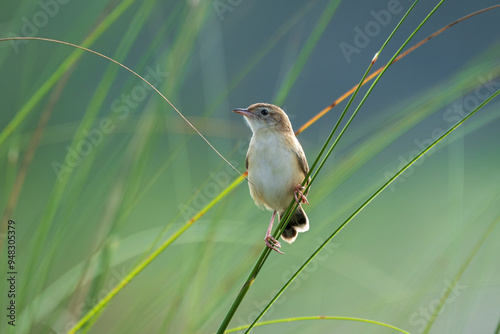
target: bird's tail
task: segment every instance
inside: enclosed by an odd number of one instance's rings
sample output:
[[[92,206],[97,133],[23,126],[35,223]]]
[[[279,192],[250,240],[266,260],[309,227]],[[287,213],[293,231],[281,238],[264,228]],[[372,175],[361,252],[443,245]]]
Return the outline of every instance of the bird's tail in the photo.
[[[283,240],[289,243],[293,243],[297,237],[299,232],[305,232],[309,230],[309,219],[304,211],[300,205],[297,209],[293,214],[281,236],[282,236]],[[281,219],[283,213],[280,213],[280,221]]]

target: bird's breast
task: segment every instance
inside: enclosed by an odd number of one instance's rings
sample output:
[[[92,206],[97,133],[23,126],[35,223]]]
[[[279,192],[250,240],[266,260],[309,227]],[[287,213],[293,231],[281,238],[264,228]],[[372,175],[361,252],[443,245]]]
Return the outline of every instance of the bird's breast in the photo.
[[[250,144],[248,158],[248,174],[250,190],[252,196],[257,205],[262,206],[270,210],[282,211],[287,208],[293,196],[293,192],[296,185],[302,182],[304,176],[302,171],[300,170],[298,160],[296,155],[280,136],[273,133],[268,133],[255,136],[253,136]]]

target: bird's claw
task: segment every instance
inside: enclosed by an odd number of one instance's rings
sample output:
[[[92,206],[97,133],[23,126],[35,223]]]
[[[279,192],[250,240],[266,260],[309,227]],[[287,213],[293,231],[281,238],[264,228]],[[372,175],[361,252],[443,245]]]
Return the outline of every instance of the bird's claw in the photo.
[[[278,249],[281,247],[280,241],[279,243],[272,235],[266,235],[265,239],[265,243],[267,247],[272,249],[281,254],[285,254],[283,252]]]
[[[296,203],[300,205],[300,204],[304,203],[309,205],[309,203],[306,197],[303,193],[302,190],[304,190],[306,188],[300,184],[296,186],[294,193],[294,195]]]

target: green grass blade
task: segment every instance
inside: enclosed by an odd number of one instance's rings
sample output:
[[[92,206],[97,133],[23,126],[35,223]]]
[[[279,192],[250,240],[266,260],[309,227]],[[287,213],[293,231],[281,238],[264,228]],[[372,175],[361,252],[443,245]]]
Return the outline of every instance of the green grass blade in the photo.
[[[255,327],[281,323],[293,322],[313,320],[331,320],[350,321],[366,323],[373,324],[395,330],[401,333],[410,334],[410,333],[404,330],[394,326],[378,321],[361,318],[350,317],[334,316],[310,316],[308,317],[300,317],[279,319],[262,322],[255,325]],[[238,327],[225,331],[225,333],[230,333],[239,331],[244,330],[250,327],[250,325],[246,325],[244,326]]]
[[[305,191],[307,192],[311,185],[338,142],[347,129],[361,107],[389,66],[420,28],[430,17],[437,9],[444,0],[442,0],[429,14],[420,24],[408,38],[394,55],[372,84],[344,127],[332,145],[321,163],[315,172]],[[357,93],[378,56],[389,42],[418,2],[418,0],[413,3],[413,4],[408,10],[374,57],[364,74],[355,91],[352,95],[341,116],[332,130],[328,138],[317,157],[303,183],[304,186],[308,179],[336,131]],[[295,211],[298,205],[294,200],[292,200],[281,222],[275,232],[274,237],[278,237],[282,233],[291,217],[291,213]],[[269,304],[267,308],[263,310],[246,331],[246,333],[250,332],[255,325],[265,313],[272,304]]]
[[[270,253],[270,248],[265,247],[240,292],[234,301],[221,324],[217,333],[222,333],[226,329],[244,297],[249,289]],[[283,231],[291,216],[290,213],[294,211],[298,204],[292,200],[279,225],[274,234],[274,237],[278,237]],[[341,117],[346,113],[348,108],[352,102],[360,88],[361,84],[368,74],[376,58],[376,56],[368,67],[355,92],[352,96]],[[397,30],[401,24],[414,7],[418,1],[417,0],[411,7],[394,30],[387,39],[380,50],[384,48]],[[330,135],[316,159],[317,162],[323,153],[342,119],[340,117],[336,125],[330,134]],[[304,185],[308,178],[314,168],[315,164],[314,163],[311,169],[305,179],[303,183]],[[312,182],[308,184],[310,188]],[[376,82],[371,86],[373,87]],[[251,330],[252,326],[248,329]]]
[[[381,72],[374,81],[357,107],[334,142],[325,156],[323,160],[316,171],[312,177],[312,182],[307,186],[306,192],[312,183],[337,144],[365,102],[368,97],[371,93],[381,78],[404,48],[425,23],[434,13],[442,4],[446,0],[441,0],[431,12],[424,19],[412,33],[397,51],[389,61]],[[381,52],[412,10],[419,0],[416,0],[413,4],[403,17],[398,24],[377,54],[376,54],[374,59],[376,59]],[[361,86],[361,83],[358,85]]]
[[[303,264],[291,277],[263,310],[252,325],[255,325],[286,289],[304,269],[316,256],[340,231],[384,190],[419,159],[423,156],[455,130],[495,97],[500,93],[500,90],[497,91],[472,111],[465,117],[432,143],[424,150],[416,156],[385,183],[374,193],[345,220],[325,241]],[[252,328],[251,326],[247,332]]]
[[[202,216],[217,203],[218,203],[220,199],[228,195],[244,178],[241,176],[237,179],[222,192],[209,203],[195,216],[187,222],[160,246],[143,261],[138,265],[116,286],[88,312],[72,327],[68,334],[75,333],[81,328],[94,316],[104,308],[114,296],[156,258],[160,254],[169,246],[183,233],[197,220]]]
[[[109,90],[117,72],[116,66],[110,66],[106,72],[93,97],[83,119],[80,123],[72,142],[71,147],[73,147],[84,138],[83,131],[90,130],[95,120],[106,95],[105,92]],[[70,177],[65,177],[55,184],[46,210],[39,225],[40,235],[36,240],[32,249],[41,249],[43,243],[45,243],[56,213],[64,197],[68,185],[70,181]],[[132,43],[137,35],[130,31],[131,35],[127,34],[128,39],[124,39],[118,48],[116,55],[118,59],[124,57],[132,45]],[[50,254],[54,254],[58,239],[62,238],[62,232],[65,228],[61,228],[51,238],[57,239],[50,243],[51,250],[46,251]],[[48,257],[44,265],[39,267],[43,268],[42,273],[39,273],[41,279],[37,281],[38,285],[43,284],[50,265],[49,260],[52,257]],[[34,255],[30,258],[30,262],[38,266],[39,260],[38,256],[41,256],[41,252],[33,252]],[[27,273],[30,277],[33,273],[34,267],[29,265]],[[91,164],[92,158],[88,156],[87,165]],[[25,283],[33,286],[32,282]]]
[[[217,332],[219,334],[224,332],[240,304],[256,277],[270,253],[270,248],[265,247],[247,279],[246,282],[227,313]],[[294,200],[292,200],[279,225],[274,234],[275,239],[280,235],[291,217],[290,213],[294,211],[298,205]],[[342,119],[340,117],[329,137],[323,146],[323,147],[311,168],[302,185],[306,183],[309,176],[332,138]],[[351,97],[341,117],[344,116],[360,88],[362,83],[371,69],[378,54],[378,52],[365,72],[355,92]],[[417,0],[410,8],[383,45],[380,50],[384,48],[416,4],[419,1]],[[248,330],[249,332],[255,324],[255,321]],[[377,81],[375,81],[371,88],[375,85]],[[312,180],[308,187],[309,188],[312,182]]]
[[[76,49],[66,59],[19,110],[14,117],[0,133],[0,147],[12,132],[16,130],[19,126],[28,116],[33,109],[38,103],[50,90],[69,68],[74,65],[76,61],[80,58],[84,51]],[[82,46],[87,47],[91,46],[97,39],[100,36],[117,20],[134,1],[132,0],[124,0],[97,26],[81,44]],[[0,42],[11,40],[11,38],[0,38]]]
[[[298,77],[301,71],[308,59],[322,34],[325,30],[336,10],[341,0],[331,0],[327,5],[321,16],[315,26],[305,45],[300,53],[296,62],[291,70],[285,78],[283,84],[274,100],[274,104],[281,105],[284,101]]]
[[[307,193],[312,184],[334,149],[341,138],[378,82],[388,69],[396,57],[400,54],[402,50],[423,25],[445,0],[442,0],[427,16],[419,25],[407,39],[394,55],[374,81],[341,131],[316,170],[314,170],[315,167],[332,138],[347,111],[365,79],[368,73],[379,55],[384,49],[389,42],[418,2],[418,0],[416,0],[398,23],[377,53],[375,55],[363,77],[350,99],[343,112],[323,146],[312,166],[302,185],[305,186],[308,178],[312,175],[311,180],[304,191]],[[274,236],[277,237],[283,232],[288,222],[291,217],[291,213],[295,211],[298,205],[293,199],[288,209],[284,216],[286,218],[281,221]]]

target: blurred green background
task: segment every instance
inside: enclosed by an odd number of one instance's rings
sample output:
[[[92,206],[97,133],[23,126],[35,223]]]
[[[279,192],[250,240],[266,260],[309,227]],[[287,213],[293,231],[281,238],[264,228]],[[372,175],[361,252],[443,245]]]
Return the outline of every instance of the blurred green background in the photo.
[[[5,333],[63,333],[100,300],[142,259],[178,230],[238,176],[187,125],[166,102],[134,76],[103,58],[65,46],[39,41],[0,42],[0,187],[1,229],[0,332]],[[229,1],[81,1],[43,0],[39,2],[2,1],[0,37],[25,36],[47,37],[83,45],[118,60],[150,80],[242,173],[251,132],[231,109],[259,102],[274,102],[286,109],[295,130],[357,83],[372,58],[410,5],[412,1]],[[495,99],[405,173],[361,213],[317,257],[269,311],[264,320],[313,315],[360,317],[385,322],[413,333],[498,333],[500,314],[500,226],[500,150],[500,102]],[[422,149],[500,87],[499,8],[462,22],[392,66],[374,90],[318,177],[308,197],[311,228],[292,245],[283,245],[284,255],[272,253],[234,317],[229,328],[250,324],[271,298],[313,251],[371,194]],[[263,247],[263,238],[271,214],[257,209],[244,182],[199,219],[114,298],[86,332],[91,333],[211,333],[217,329]],[[389,329],[370,324],[342,321],[318,320],[257,327],[255,333],[389,333]],[[497,3],[496,1],[447,1],[408,45],[412,45],[457,18]],[[16,221],[17,316],[15,329],[8,325],[6,224],[9,219]],[[336,121],[345,101],[298,136],[311,164]],[[438,1],[421,1],[380,57],[374,68],[382,67]],[[448,294],[436,319],[431,319],[441,297]]]

